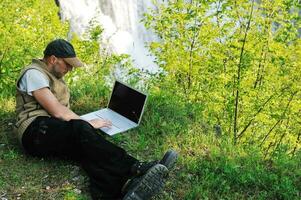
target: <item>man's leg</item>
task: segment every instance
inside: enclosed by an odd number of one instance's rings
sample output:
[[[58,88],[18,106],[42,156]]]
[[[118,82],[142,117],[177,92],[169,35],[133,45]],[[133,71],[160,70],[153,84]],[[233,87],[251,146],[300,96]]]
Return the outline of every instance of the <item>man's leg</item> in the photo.
[[[102,192],[104,191],[116,196],[120,195],[122,186],[131,176],[131,168],[137,161],[136,159],[130,156],[121,148],[106,140],[96,132],[92,126],[86,122],[81,120],[70,120],[69,122],[58,120],[60,119],[45,117],[38,117],[29,127],[24,134],[23,139],[23,145],[30,154],[38,156],[45,156],[52,155],[69,157],[80,162],[91,179],[92,187],[95,189],[91,192]]]
[[[141,180],[143,184],[149,181],[149,186],[153,182],[157,181],[157,177],[161,177],[160,173],[164,171],[157,170],[155,174],[148,170],[157,163],[153,162],[142,164],[137,160],[126,153],[123,149],[108,141],[98,134],[90,124],[81,120],[62,121],[56,118],[42,117],[38,117],[28,128],[25,132],[23,138],[23,145],[28,152],[33,155],[40,156],[56,155],[57,156],[66,156],[80,162],[90,178],[92,195],[94,199],[98,199],[100,192],[107,199],[116,199],[120,197],[122,187],[128,179],[137,176],[141,176],[147,172],[150,173]],[[177,156],[172,152],[167,152],[160,163],[169,167],[174,164]],[[140,186],[133,189],[139,193],[141,189]],[[154,193],[159,191],[159,188],[152,188]],[[161,184],[160,188],[164,187]]]

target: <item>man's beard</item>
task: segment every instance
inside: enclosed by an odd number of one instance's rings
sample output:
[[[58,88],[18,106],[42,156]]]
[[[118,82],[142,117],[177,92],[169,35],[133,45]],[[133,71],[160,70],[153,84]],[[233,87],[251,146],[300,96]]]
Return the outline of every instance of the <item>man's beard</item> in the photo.
[[[58,67],[60,66],[55,63],[53,68],[52,69],[51,74],[55,76],[55,77],[59,79],[63,77],[65,75],[56,71],[56,68],[60,68]]]

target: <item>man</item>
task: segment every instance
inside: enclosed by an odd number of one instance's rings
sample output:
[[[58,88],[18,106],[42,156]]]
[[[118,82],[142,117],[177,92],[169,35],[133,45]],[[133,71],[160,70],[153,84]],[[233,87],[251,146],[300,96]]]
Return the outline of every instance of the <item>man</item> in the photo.
[[[177,158],[177,153],[171,150],[166,153],[161,161],[145,162],[141,162],[126,153],[123,149],[108,141],[97,133],[96,129],[103,127],[111,127],[111,122],[106,120],[96,119],[85,121],[81,120],[80,117],[69,108],[69,100],[70,96],[68,88],[63,80],[64,75],[75,68],[83,66],[82,62],[77,58],[73,47],[70,43],[62,39],[58,39],[49,43],[44,52],[44,58],[39,60],[34,58],[31,64],[23,69],[17,81],[16,105],[17,121],[15,126],[21,144],[24,148],[26,152],[34,156],[44,157],[49,155],[68,157],[79,162],[89,177],[91,194],[93,199],[121,199],[128,200],[149,199],[161,190],[168,173],[168,168],[172,167]]]

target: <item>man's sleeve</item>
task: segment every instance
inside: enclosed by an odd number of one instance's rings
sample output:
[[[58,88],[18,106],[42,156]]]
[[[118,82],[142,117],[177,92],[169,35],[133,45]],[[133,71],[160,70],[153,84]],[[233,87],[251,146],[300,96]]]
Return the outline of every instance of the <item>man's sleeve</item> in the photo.
[[[39,70],[33,69],[29,69],[29,70],[25,72],[19,83],[19,87],[21,91],[25,92],[29,95],[32,96],[32,92],[39,89],[47,87],[49,88],[49,81],[47,77],[41,72]]]

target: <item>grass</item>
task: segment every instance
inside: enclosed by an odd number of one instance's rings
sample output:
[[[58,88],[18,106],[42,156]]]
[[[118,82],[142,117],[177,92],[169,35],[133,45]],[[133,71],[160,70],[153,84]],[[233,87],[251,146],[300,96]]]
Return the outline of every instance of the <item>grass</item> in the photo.
[[[244,148],[240,146],[233,146],[227,136],[216,137],[211,130],[205,134],[200,121],[187,109],[187,105],[172,95],[163,95],[158,92],[150,95],[145,113],[140,127],[125,134],[121,134],[109,139],[126,149],[132,155],[142,160],[150,160],[160,158],[166,149],[172,148],[180,152],[179,162],[171,174],[164,190],[156,199],[169,200],[228,199],[300,199],[301,183],[301,152],[292,158],[282,154],[272,159],[264,159],[260,152],[255,148]],[[91,199],[88,189],[88,182],[85,173],[76,164],[69,161],[59,160],[55,158],[39,159],[24,154],[12,132],[14,120],[14,98],[1,99],[0,106],[0,198],[5,199],[61,199],[74,200]],[[81,114],[96,109],[101,105],[105,105],[105,100],[95,101],[102,98],[98,96],[87,95],[74,98],[73,109]]]

